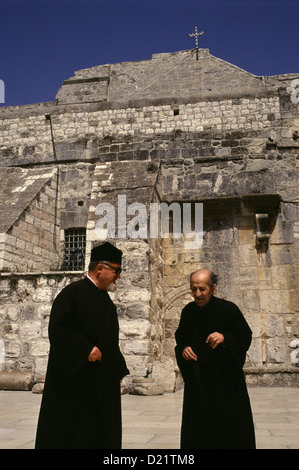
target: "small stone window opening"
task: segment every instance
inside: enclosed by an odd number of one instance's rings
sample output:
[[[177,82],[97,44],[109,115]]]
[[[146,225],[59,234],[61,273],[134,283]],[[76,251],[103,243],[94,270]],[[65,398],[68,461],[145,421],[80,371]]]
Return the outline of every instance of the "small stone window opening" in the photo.
[[[73,271],[82,271],[84,268],[85,255],[86,245],[86,228],[72,228],[65,230],[64,251],[64,270]]]
[[[174,116],[175,116],[179,115],[179,111],[180,113],[179,109],[174,109],[173,112]]]

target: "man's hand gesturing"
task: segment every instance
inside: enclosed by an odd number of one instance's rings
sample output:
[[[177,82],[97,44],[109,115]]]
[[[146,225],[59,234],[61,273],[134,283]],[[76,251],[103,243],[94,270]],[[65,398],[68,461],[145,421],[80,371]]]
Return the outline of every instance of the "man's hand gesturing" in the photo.
[[[100,350],[95,346],[94,346],[88,357],[88,361],[91,362],[101,361],[102,357],[102,354]]]
[[[182,355],[185,360],[190,361],[192,360],[197,361],[197,356],[193,351],[191,347],[185,347],[185,349],[183,351]]]

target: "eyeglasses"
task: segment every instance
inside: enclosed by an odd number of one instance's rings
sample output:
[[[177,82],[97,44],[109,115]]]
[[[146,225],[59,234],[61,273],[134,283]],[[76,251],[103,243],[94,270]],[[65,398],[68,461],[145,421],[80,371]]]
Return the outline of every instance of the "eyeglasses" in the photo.
[[[121,267],[117,268],[116,268],[112,266],[107,262],[101,262],[101,264],[105,264],[103,265],[107,266],[114,271],[115,274],[118,275],[122,272],[122,268]]]

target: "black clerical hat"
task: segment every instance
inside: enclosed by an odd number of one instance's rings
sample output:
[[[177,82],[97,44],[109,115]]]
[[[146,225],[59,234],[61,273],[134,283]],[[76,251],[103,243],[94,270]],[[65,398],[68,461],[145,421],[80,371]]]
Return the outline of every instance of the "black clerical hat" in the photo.
[[[113,245],[108,242],[105,242],[104,244],[94,247],[91,251],[91,257],[90,261],[108,261],[113,262],[119,264],[121,264],[122,260],[122,251],[117,248]]]

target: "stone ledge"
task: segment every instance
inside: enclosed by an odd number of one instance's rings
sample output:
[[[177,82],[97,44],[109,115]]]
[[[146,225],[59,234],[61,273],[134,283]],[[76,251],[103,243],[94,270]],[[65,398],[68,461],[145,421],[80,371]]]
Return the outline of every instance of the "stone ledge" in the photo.
[[[44,277],[51,276],[69,276],[67,275],[75,276],[82,275],[82,276],[86,273],[83,271],[43,271],[45,272],[39,271],[29,271],[25,272],[9,271],[2,271],[4,272],[0,272],[0,278],[10,277],[14,276],[22,278],[25,277],[31,277],[46,276]]]
[[[0,371],[0,390],[13,390],[28,391],[32,390],[34,384],[34,380],[32,372],[8,372]]]
[[[299,381],[299,367],[275,368],[272,369],[268,368],[260,367],[254,368],[249,367],[244,369],[247,385],[256,386],[279,386],[283,387],[288,386],[298,387]]]
[[[130,385],[129,386],[129,393],[135,395],[151,396],[158,395],[163,395],[164,393],[164,387],[157,384],[154,379],[142,378],[137,378],[139,379],[134,379]]]

